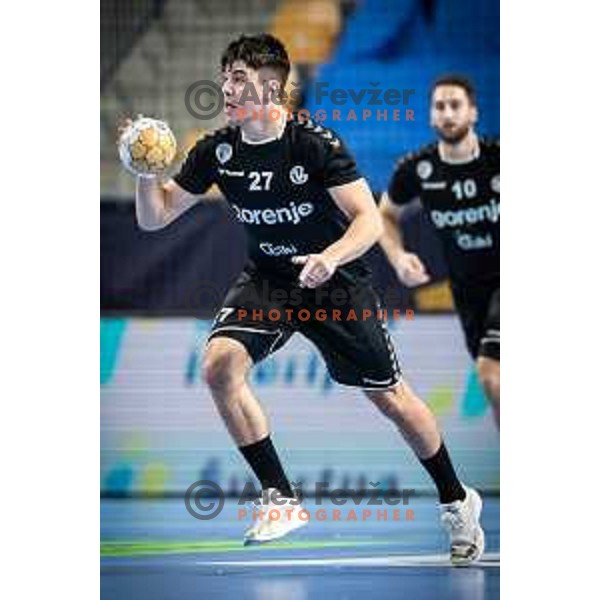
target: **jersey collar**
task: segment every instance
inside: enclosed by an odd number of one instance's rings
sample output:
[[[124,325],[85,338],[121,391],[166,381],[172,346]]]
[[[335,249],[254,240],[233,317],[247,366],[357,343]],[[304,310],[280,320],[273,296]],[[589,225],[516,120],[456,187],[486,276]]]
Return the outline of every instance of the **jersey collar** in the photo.
[[[246,137],[243,130],[240,129],[241,135],[241,139],[243,143],[251,145],[261,145],[275,141],[279,140],[283,135],[286,129],[287,119],[283,121],[283,126],[278,134],[274,136],[269,137],[259,140],[251,140]]]
[[[474,153],[468,158],[459,160],[455,159],[444,158],[441,151],[441,145],[438,141],[437,151],[441,161],[446,164],[455,165],[467,164],[472,162],[478,159],[481,153],[480,144],[479,138],[477,138],[477,142]]]

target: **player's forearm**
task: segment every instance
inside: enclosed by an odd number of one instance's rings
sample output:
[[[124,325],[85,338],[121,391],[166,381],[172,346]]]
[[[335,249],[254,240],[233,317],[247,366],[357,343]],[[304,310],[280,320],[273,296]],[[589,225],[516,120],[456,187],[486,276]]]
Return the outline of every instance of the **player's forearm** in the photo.
[[[406,251],[397,218],[389,213],[382,213],[383,229],[383,233],[379,239],[379,243],[391,264],[396,264],[398,260]]]
[[[144,230],[150,231],[159,229],[167,225],[166,193],[159,178],[149,178],[137,177],[136,184],[136,216],[139,227]]]
[[[381,219],[378,213],[369,211],[357,215],[352,221],[342,238],[332,244],[322,253],[331,259],[339,266],[343,265],[356,259],[366,253],[372,246],[376,244],[383,231]]]

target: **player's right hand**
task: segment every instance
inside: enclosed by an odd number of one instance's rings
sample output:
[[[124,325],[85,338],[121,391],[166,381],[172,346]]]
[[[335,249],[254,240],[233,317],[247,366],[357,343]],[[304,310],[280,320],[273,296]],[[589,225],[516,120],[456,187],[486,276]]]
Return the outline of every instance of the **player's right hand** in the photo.
[[[403,253],[396,263],[396,273],[401,282],[408,287],[414,287],[430,282],[430,276],[421,260],[417,255],[410,253]]]

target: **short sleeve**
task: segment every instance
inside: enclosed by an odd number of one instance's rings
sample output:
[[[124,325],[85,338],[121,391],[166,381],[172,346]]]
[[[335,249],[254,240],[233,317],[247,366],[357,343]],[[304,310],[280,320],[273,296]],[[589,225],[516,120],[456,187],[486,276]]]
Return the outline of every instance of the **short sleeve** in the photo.
[[[318,135],[319,145],[315,158],[317,161],[317,176],[322,182],[325,188],[329,188],[338,186],[353,182],[363,177],[359,172],[354,158],[343,142],[335,133],[330,130],[324,130],[324,132]]]
[[[194,147],[190,150],[179,171],[173,178],[176,183],[182,188],[192,194],[201,194],[207,191],[210,186],[215,182],[214,148],[213,137],[200,139]]]
[[[397,164],[392,177],[388,190],[389,199],[395,204],[400,205],[408,204],[420,195],[420,187],[417,179],[414,161],[409,159],[401,159]]]

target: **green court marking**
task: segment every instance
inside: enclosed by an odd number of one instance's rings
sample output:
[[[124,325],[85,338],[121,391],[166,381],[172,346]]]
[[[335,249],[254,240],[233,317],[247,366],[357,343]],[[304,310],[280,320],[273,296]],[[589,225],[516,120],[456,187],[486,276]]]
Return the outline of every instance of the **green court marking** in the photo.
[[[267,544],[244,547],[241,541],[231,540],[189,541],[141,541],[106,541],[101,543],[101,556],[110,557],[129,557],[146,555],[196,553],[223,553],[235,551],[243,551],[287,549],[297,550],[367,546],[381,546],[391,544],[395,541],[342,540],[334,541],[314,541],[274,542]]]

